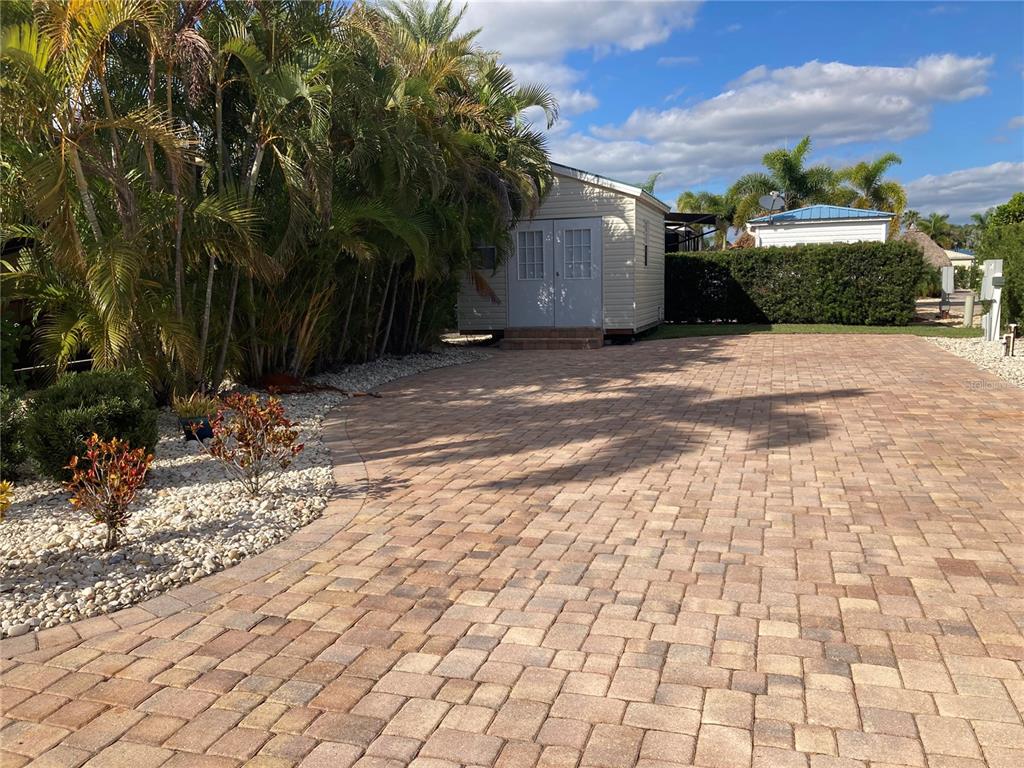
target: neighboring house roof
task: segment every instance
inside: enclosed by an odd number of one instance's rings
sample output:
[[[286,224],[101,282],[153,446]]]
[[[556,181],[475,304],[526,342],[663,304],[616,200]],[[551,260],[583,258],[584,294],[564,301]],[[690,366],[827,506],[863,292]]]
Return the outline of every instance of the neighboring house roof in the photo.
[[[576,179],[580,181],[622,193],[634,198],[643,200],[666,212],[672,210],[670,206],[639,187],[635,185],[619,181],[578,169],[556,163],[551,163],[551,167],[554,173]]]
[[[748,224],[778,224],[800,222],[816,222],[842,220],[873,219],[890,219],[894,217],[894,213],[876,210],[862,209],[831,205],[818,204],[797,209],[765,215],[749,220]]]
[[[932,266],[939,267],[952,266],[952,262],[946,252],[927,235],[919,230],[911,229],[899,236],[899,240],[911,243],[917,245],[922,252],[925,258]]]

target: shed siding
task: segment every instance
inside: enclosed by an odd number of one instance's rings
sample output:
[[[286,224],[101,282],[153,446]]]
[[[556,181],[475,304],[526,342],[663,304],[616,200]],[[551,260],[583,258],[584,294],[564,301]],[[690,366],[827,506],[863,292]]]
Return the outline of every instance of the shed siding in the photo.
[[[458,325],[460,331],[492,331],[507,328],[507,289],[506,262],[501,262],[493,272],[489,268],[480,271],[497,296],[499,303],[495,303],[488,297],[480,295],[467,274],[462,277],[458,299]]]
[[[634,321],[634,253],[633,235],[635,227],[635,204],[632,198],[619,192],[585,183],[573,178],[556,174],[551,190],[535,214],[535,219],[567,219],[602,216],[603,220],[603,310],[604,328],[632,328]]]
[[[784,246],[802,244],[869,241],[886,242],[888,225],[886,221],[870,221],[843,220],[832,222],[812,222],[750,227],[759,246]]]
[[[664,315],[665,237],[665,217],[664,212],[638,199],[635,203],[636,213],[636,227],[635,250],[636,277],[635,284],[636,290],[635,329],[644,329],[655,325],[662,320]],[[647,247],[647,261],[645,266],[644,255],[645,238]]]

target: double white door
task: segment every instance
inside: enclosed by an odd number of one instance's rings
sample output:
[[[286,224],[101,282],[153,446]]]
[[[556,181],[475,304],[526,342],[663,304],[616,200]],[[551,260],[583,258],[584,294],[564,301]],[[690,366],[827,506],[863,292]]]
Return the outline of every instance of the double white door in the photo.
[[[513,256],[508,265],[508,327],[602,327],[602,222],[600,218],[541,220],[521,223],[513,234],[514,244]]]

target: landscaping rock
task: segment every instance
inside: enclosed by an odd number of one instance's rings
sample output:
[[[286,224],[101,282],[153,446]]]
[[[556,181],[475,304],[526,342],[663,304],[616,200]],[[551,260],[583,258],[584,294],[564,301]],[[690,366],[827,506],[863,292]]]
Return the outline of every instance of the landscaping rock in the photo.
[[[951,338],[929,337],[929,341],[951,353],[968,360],[983,369],[991,372],[1018,387],[1024,387],[1024,338],[1017,339],[1015,357],[1004,357],[1001,342],[987,342],[980,338]]]
[[[167,410],[160,415],[160,438],[149,477],[133,506],[133,516],[123,532],[121,549],[103,552],[105,529],[69,505],[68,495],[57,482],[41,479],[16,482],[13,503],[0,527],[0,636],[12,636],[120,609],[239,562],[270,547],[321,515],[334,488],[330,451],[322,442],[322,420],[330,409],[346,399],[342,393],[328,390],[314,393],[282,396],[288,418],[298,422],[304,449],[290,467],[272,480],[262,495],[254,499],[194,442],[184,441],[175,415]],[[318,382],[351,392],[371,390],[385,383],[429,369],[466,363],[486,357],[487,353],[475,348],[445,348],[434,353],[384,359],[316,377]]]

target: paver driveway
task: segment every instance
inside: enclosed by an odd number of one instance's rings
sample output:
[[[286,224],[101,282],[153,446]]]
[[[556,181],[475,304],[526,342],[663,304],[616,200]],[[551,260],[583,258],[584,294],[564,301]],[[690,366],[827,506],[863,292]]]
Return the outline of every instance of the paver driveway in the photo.
[[[42,633],[5,642],[3,668],[3,765],[194,766],[374,766],[605,766],[655,765],[969,768],[1024,765],[1024,536],[1024,394],[915,337],[754,336],[645,344],[590,352],[499,353],[480,364],[422,374],[341,409],[369,480],[360,496],[362,468],[337,425],[340,472],[348,497],[287,543],[247,563],[128,612]]]

